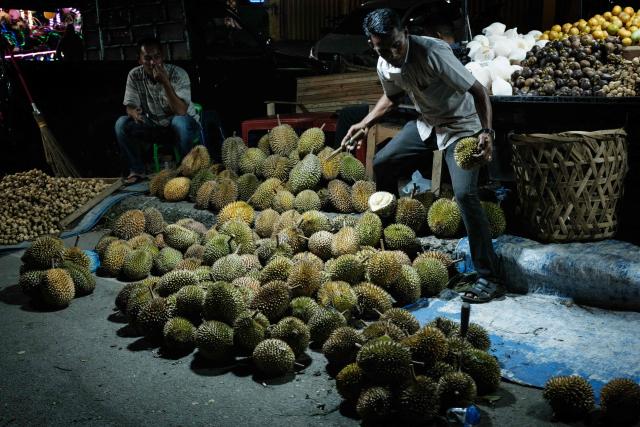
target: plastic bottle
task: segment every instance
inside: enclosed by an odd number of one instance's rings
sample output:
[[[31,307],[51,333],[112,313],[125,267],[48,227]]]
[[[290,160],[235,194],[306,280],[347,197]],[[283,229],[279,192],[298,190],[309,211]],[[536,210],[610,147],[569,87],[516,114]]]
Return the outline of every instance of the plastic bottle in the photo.
[[[475,405],[471,405],[465,408],[451,408],[447,410],[447,421],[452,422],[456,422],[465,427],[471,427],[479,425],[481,416],[479,409]]]

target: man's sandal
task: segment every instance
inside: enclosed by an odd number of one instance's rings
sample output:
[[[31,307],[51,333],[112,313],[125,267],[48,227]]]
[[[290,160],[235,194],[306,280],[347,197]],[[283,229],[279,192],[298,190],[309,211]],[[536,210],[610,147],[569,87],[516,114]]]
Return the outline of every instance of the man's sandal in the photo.
[[[503,285],[491,281],[484,278],[479,278],[472,286],[461,295],[461,299],[466,302],[473,303],[484,303],[489,302],[504,295],[506,291]]]

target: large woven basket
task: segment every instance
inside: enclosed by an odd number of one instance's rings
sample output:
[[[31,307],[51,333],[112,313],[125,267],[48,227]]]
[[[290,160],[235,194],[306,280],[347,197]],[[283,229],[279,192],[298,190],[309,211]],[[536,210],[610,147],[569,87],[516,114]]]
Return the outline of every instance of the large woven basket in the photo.
[[[551,242],[587,241],[613,237],[617,228],[617,206],[623,195],[623,183],[628,169],[626,132],[621,129],[590,132],[569,132],[554,134],[511,134],[510,139],[513,145],[513,158],[521,213],[530,232],[539,240]]]

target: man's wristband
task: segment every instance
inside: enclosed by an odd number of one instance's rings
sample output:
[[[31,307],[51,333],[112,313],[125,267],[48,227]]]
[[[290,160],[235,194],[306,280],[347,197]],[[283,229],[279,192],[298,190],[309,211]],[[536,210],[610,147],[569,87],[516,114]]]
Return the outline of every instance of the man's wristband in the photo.
[[[486,133],[490,135],[492,139],[495,139],[495,131],[492,129],[488,128],[485,128],[481,129],[480,133]]]

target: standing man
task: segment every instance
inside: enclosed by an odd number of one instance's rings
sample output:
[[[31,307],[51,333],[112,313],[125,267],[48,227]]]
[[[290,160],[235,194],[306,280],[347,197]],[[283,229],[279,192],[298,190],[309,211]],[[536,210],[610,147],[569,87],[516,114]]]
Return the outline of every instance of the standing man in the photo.
[[[126,183],[135,183],[143,178],[145,172],[141,146],[161,130],[173,131],[181,156],[186,155],[191,148],[192,141],[198,134],[200,128],[199,119],[191,99],[190,80],[185,70],[177,66],[164,63],[161,43],[156,39],[145,39],[138,42],[139,61],[140,65],[132,69],[128,74],[123,104],[125,105],[127,115],[119,118],[115,125],[116,136],[122,153],[126,156],[129,165],[130,173]]]
[[[363,24],[364,31],[373,49],[379,56],[377,70],[384,92],[371,112],[361,121],[350,128],[342,142],[344,145],[354,133],[361,129],[366,130],[396,104],[403,95],[408,95],[413,102],[419,114],[419,118],[408,122],[400,132],[382,149],[374,157],[374,168],[378,189],[397,194],[397,181],[402,174],[416,169],[428,151],[436,149],[443,150],[451,177],[455,197],[460,208],[469,239],[472,259],[479,277],[462,299],[474,303],[487,302],[505,293],[504,287],[498,283],[497,258],[493,250],[488,222],[480,203],[477,191],[478,169],[464,170],[455,163],[454,152],[457,141],[464,137],[478,135],[483,156],[488,162],[492,155],[494,132],[491,128],[492,112],[489,98],[484,88],[460,62],[446,43],[435,38],[410,35],[393,9],[377,9],[367,15]]]

